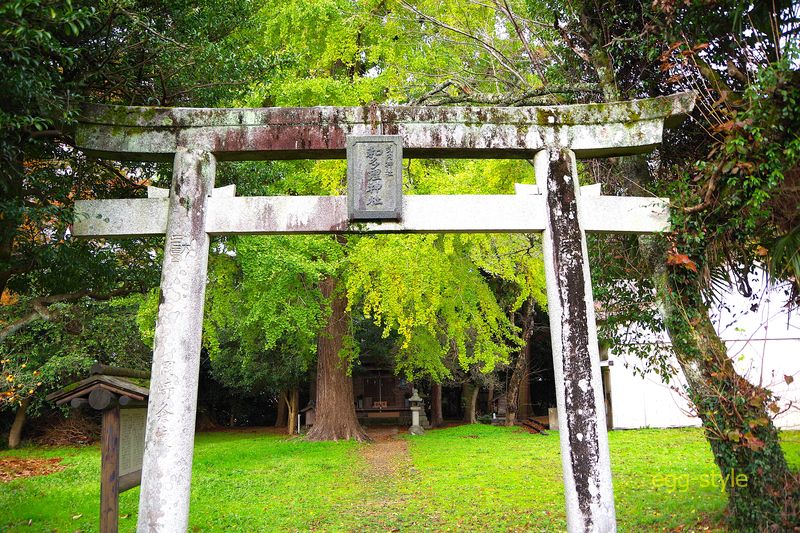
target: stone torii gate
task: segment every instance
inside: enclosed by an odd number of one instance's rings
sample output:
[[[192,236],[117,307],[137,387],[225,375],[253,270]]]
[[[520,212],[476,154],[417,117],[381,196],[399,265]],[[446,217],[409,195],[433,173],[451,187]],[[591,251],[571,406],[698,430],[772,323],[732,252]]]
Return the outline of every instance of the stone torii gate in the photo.
[[[673,96],[608,104],[507,108],[449,107],[395,107],[219,109],[90,106],[85,111],[77,132],[77,145],[90,154],[117,160],[174,161],[171,191],[152,189],[147,199],[76,201],[74,235],[89,237],[166,235],[161,291],[156,330],[137,531],[174,532],[187,530],[202,322],[210,235],[375,232],[542,232],[568,524],[569,531],[615,531],[616,525],[592,293],[584,232],[658,232],[669,228],[666,199],[601,196],[599,186],[579,187],[575,159],[645,153],[661,143],[663,129],[679,122],[694,108],[694,94],[684,93]],[[518,186],[516,195],[408,196],[401,195],[401,157],[416,158],[533,158],[537,185]],[[348,156],[348,197],[236,197],[232,187],[213,188],[217,160],[340,159]]]

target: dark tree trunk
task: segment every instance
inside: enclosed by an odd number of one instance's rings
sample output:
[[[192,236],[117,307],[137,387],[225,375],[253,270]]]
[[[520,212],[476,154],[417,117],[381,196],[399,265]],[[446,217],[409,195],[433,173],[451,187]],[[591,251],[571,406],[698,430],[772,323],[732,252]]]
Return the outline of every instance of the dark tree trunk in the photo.
[[[235,427],[236,423],[236,415],[238,412],[238,402],[235,397],[231,397],[230,406],[230,411],[228,427]]]
[[[465,382],[462,388],[462,400],[464,407],[464,412],[463,421],[470,423],[477,423],[476,414],[476,408],[477,398],[479,391],[479,387],[473,383]]]
[[[316,371],[313,367],[309,373],[309,403],[316,404],[317,390],[317,378]]]
[[[506,411],[505,426],[512,426],[516,424],[518,419],[520,399],[523,395],[520,393],[522,386],[527,386],[528,372],[528,354],[530,350],[530,341],[533,333],[534,317],[534,303],[530,301],[524,305],[523,312],[522,336],[523,346],[518,354],[506,394]],[[525,400],[527,403],[527,394],[525,394]],[[523,415],[527,418],[527,414]]]
[[[347,364],[339,356],[349,325],[349,316],[346,310],[347,301],[345,296],[336,290],[337,282],[336,278],[326,278],[320,285],[323,296],[331,299],[331,313],[326,326],[318,337],[318,350],[316,414],[315,422],[307,436],[307,440],[318,441],[355,439],[368,442],[369,438],[358,422],[355,410],[352,379],[348,374]]]
[[[31,400],[29,397],[22,400],[16,412],[14,420],[10,429],[8,443],[9,449],[14,449],[18,447],[21,442],[22,434],[27,416],[27,408],[29,407]]]
[[[444,422],[442,412],[442,385],[439,383],[433,383],[431,390],[431,417],[430,421],[431,427],[441,427]]]
[[[287,414],[286,391],[281,391],[278,398],[277,407],[277,411],[276,420],[274,426],[277,427],[287,427]]]
[[[529,361],[527,355],[528,353],[526,349],[526,361],[523,376],[519,388],[518,403],[517,420],[522,421],[527,420],[530,416],[530,382]]]
[[[288,420],[287,429],[287,433],[290,435],[297,433],[298,429],[297,424],[297,417],[299,410],[299,387],[295,386],[286,393],[285,398],[285,403],[287,407],[287,416]]]
[[[486,406],[487,404],[486,413],[494,413],[493,401],[494,403],[494,384],[490,384],[488,387],[487,395],[487,399]]]

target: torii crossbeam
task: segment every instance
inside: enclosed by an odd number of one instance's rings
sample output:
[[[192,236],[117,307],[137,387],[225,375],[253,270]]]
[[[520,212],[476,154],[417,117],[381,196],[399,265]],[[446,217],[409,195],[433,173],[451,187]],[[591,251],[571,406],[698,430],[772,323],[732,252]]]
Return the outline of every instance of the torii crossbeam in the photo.
[[[614,531],[616,526],[594,310],[585,239],[585,231],[652,233],[669,229],[666,199],[601,196],[599,186],[578,187],[576,159],[644,153],[661,144],[663,129],[680,121],[694,108],[694,93],[608,104],[513,108],[446,107],[402,107],[217,109],[90,106],[85,110],[77,134],[77,146],[91,154],[118,160],[175,161],[171,191],[151,190],[149,199],[76,201],[75,236],[114,237],[166,234],[166,243],[156,330],[138,525],[138,531],[170,532],[187,530],[201,334],[210,235],[251,234],[433,232],[542,232],[569,531]],[[463,196],[391,196],[390,187],[370,181],[368,190],[390,196],[370,199],[396,203],[394,213],[377,221],[356,219],[349,197],[235,197],[232,188],[213,189],[216,160],[343,159],[355,138],[370,143],[370,136],[385,136],[387,149],[401,146],[405,157],[444,158],[533,158],[538,185],[518,187],[517,195]],[[360,194],[367,178],[356,176],[347,194]]]

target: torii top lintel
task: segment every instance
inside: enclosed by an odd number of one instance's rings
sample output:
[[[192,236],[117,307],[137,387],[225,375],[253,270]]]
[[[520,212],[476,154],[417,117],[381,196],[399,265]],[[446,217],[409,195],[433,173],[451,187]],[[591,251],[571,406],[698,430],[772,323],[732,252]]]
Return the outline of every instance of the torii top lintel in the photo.
[[[679,122],[693,110],[695,96],[692,91],[669,96],[613,103],[526,107],[462,107],[392,106],[286,108],[175,108],[90,105],[83,112],[76,134],[78,147],[100,157],[119,160],[171,161],[178,147],[206,150],[214,153],[218,160],[339,159],[345,158],[345,136],[350,135],[390,134],[402,136],[405,157],[430,158],[522,158],[546,147],[558,146],[572,149],[578,158],[624,155],[649,151],[661,142],[663,129]]]

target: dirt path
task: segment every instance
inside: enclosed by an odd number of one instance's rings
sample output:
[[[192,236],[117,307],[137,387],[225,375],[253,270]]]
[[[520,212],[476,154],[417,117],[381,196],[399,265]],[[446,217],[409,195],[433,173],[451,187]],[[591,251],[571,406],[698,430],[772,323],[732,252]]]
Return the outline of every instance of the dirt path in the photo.
[[[371,444],[362,448],[361,453],[369,467],[365,475],[370,477],[373,481],[377,481],[381,478],[390,477],[405,473],[411,468],[411,460],[408,449],[408,444],[406,440],[397,438],[400,433],[397,428],[376,428],[368,430],[368,434],[374,440]]]
[[[362,446],[359,451],[368,466],[359,474],[367,496],[345,512],[358,522],[348,527],[348,531],[370,531],[370,532],[407,530],[409,525],[404,522],[404,511],[408,498],[402,488],[408,481],[414,471],[407,441],[400,437],[402,431],[397,428],[370,428],[367,433],[373,439],[372,443]]]

